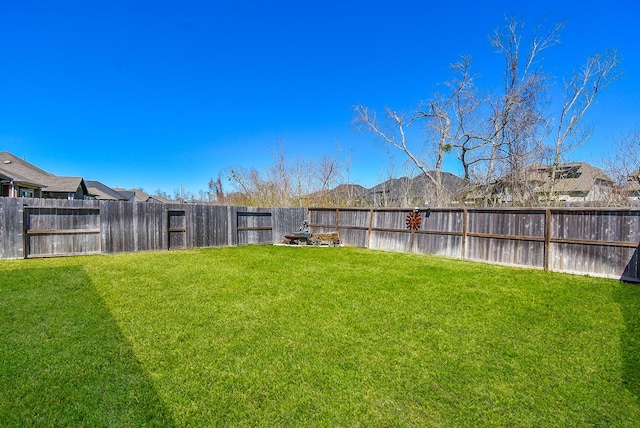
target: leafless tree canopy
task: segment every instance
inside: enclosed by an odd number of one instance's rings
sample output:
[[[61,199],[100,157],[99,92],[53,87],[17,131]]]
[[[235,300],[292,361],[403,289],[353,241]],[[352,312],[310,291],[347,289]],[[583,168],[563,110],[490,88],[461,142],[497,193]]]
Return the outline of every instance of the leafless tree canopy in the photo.
[[[560,165],[567,153],[584,142],[589,137],[589,127],[584,121],[585,113],[591,108],[598,93],[618,77],[619,58],[614,50],[588,58],[583,66],[565,81],[565,99],[559,112],[550,111],[550,91],[554,78],[543,70],[543,53],[559,44],[563,23],[549,27],[539,26],[530,34],[526,33],[524,23],[509,17],[504,26],[494,32],[490,38],[490,44],[504,60],[502,88],[485,94],[475,85],[479,78],[472,70],[472,59],[467,55],[451,66],[453,77],[444,84],[446,92],[433,94],[411,113],[405,114],[387,107],[381,119],[370,107],[362,105],[355,106],[355,122],[378,138],[401,152],[429,179],[435,190],[433,204],[444,205],[453,197],[445,193],[441,178],[444,157],[454,152],[464,172],[464,178],[468,184],[463,197],[473,199],[482,204],[489,204],[497,187],[508,189],[513,204],[520,205],[541,203],[539,196],[534,197],[525,171],[532,164],[550,159],[552,166]],[[425,137],[419,142],[409,141],[406,129],[417,122],[424,123]],[[419,156],[424,140],[432,143],[428,156]],[[546,203],[554,203],[554,193],[552,185],[546,195]],[[551,176],[556,177],[554,168]]]
[[[617,51],[613,50],[591,56],[567,78],[559,79],[545,71],[544,57],[546,52],[559,44],[563,24],[541,25],[529,31],[522,21],[508,17],[504,25],[489,36],[489,45],[503,60],[503,68],[498,71],[499,87],[488,89],[480,87],[486,72],[475,72],[471,56],[462,56],[450,66],[451,78],[439,86],[440,91],[433,93],[409,112],[402,112],[387,106],[379,116],[373,108],[363,105],[354,106],[354,123],[358,129],[374,136],[391,152],[399,152],[404,156],[411,174],[418,173],[413,179],[395,179],[393,155],[389,155],[388,179],[371,190],[351,184],[349,178],[350,156],[341,149],[312,159],[288,158],[283,144],[279,142],[273,153],[273,162],[263,170],[229,167],[209,182],[209,191],[199,195],[209,203],[273,206],[361,206],[363,190],[369,191],[369,204],[381,205],[418,203],[433,206],[474,203],[479,205],[508,204],[522,206],[559,203],[556,181],[563,176],[560,168],[568,159],[571,151],[585,142],[591,136],[591,127],[585,118],[601,91],[618,78],[620,61]],[[621,137],[609,160],[610,171],[614,170],[620,187],[635,171],[640,184],[638,135],[637,131]],[[459,164],[463,173],[462,180],[442,170],[448,157]],[[557,80],[563,82],[564,95],[561,102],[552,102],[552,88]],[[534,181],[543,172],[549,176],[544,186]],[[610,186],[612,194],[622,200],[620,192]],[[605,180],[599,180],[603,189]]]
[[[335,153],[323,155],[317,158],[309,159],[298,158],[294,159],[287,158],[286,152],[283,142],[279,142],[276,150],[272,151],[273,162],[262,171],[238,167],[228,168],[222,173],[232,191],[222,192],[222,183],[214,182],[214,189],[217,194],[224,194],[224,199],[218,201],[222,203],[252,206],[289,206],[332,205],[337,202],[332,200],[333,196],[329,191],[347,178],[350,165],[348,157],[339,146]]]

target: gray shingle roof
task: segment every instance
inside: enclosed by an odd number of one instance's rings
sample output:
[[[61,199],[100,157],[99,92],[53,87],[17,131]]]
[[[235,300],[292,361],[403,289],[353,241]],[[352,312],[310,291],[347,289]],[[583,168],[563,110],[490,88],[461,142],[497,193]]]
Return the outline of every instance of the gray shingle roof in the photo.
[[[558,165],[556,171],[555,176],[554,190],[556,193],[573,192],[587,193],[592,190],[595,184],[602,184],[613,185],[614,181],[600,169],[584,162],[577,162],[573,163],[567,163]],[[527,181],[540,183],[539,191],[549,191],[552,182],[551,178],[552,170],[552,166],[536,164],[526,169]]]
[[[116,188],[115,190],[124,195],[130,200],[137,202],[145,202],[149,199],[149,195],[139,190],[135,189],[128,190],[123,188]]]
[[[129,197],[126,196],[112,188],[109,187],[99,181],[91,180],[85,180],[85,181],[89,194],[95,197],[99,200],[121,200],[128,201]]]
[[[32,180],[22,176],[19,174],[14,172],[8,171],[2,168],[2,164],[0,164],[0,179],[5,180],[10,180],[20,185],[23,185],[29,187],[36,187],[41,188],[45,186],[43,183]]]
[[[0,152],[0,173],[17,182],[27,183],[41,187],[44,191],[62,193],[75,193],[79,187],[84,187],[82,177],[64,177],[56,176],[6,151]]]
[[[136,189],[131,189],[129,190],[121,188],[115,188],[119,193],[126,196],[131,200],[137,202],[150,202],[171,203],[176,202],[159,196],[153,196],[146,193],[140,190]]]
[[[6,151],[2,151],[0,154],[0,171],[6,179],[11,179],[19,183],[31,184],[40,187],[44,187],[53,174],[47,172]]]
[[[75,193],[79,187],[82,187],[82,177],[60,177],[54,176],[49,179],[47,186],[42,189],[47,192],[68,193]]]

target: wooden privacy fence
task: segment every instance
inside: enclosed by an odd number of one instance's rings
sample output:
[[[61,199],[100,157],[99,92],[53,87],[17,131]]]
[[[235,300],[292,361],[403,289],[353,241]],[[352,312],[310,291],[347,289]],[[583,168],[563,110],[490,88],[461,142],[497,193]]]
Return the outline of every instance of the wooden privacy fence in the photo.
[[[338,231],[343,244],[372,249],[436,254],[461,259],[542,269],[546,270],[617,278],[632,281],[640,281],[639,251],[640,239],[640,209],[573,209],[569,208],[505,209],[383,209],[310,208],[309,212],[311,232]]]
[[[24,258],[107,253],[116,253],[257,244],[272,244],[298,228],[306,218],[307,212],[302,208],[262,208],[226,206],[147,203],[116,201],[96,201],[13,198],[4,198],[0,199],[0,259]]]
[[[373,249],[435,254],[461,259],[640,281],[639,251],[640,237],[640,209],[565,209],[561,208],[537,209],[417,209],[311,208],[273,208],[97,201],[76,201],[1,197],[0,202],[0,258],[4,259],[83,254],[113,253],[273,243],[280,242],[285,235],[295,231],[308,219],[313,233],[339,232],[342,244]]]

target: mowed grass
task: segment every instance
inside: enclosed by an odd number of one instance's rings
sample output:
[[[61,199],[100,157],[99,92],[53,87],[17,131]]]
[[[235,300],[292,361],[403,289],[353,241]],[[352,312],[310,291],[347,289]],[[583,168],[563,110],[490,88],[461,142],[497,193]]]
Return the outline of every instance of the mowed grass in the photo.
[[[336,248],[243,247],[185,251],[0,262],[0,425],[7,426],[450,426],[640,426],[640,287],[615,281],[456,261],[434,257]]]

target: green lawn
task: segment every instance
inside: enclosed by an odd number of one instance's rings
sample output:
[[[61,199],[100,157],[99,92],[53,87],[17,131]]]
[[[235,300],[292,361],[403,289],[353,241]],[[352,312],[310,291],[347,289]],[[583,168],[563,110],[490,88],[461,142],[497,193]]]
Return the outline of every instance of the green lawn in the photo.
[[[640,426],[640,287],[615,281],[456,261],[440,258],[346,248],[296,248],[275,246],[231,248],[0,262],[0,426],[421,426],[463,427],[480,426]]]

